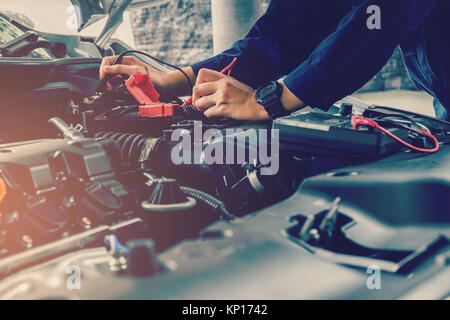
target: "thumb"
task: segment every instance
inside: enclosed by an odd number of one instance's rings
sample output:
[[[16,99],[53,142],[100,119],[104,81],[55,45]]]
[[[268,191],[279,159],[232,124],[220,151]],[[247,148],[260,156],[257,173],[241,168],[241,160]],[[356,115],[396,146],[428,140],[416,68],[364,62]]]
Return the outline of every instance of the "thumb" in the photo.
[[[222,73],[212,70],[203,68],[199,70],[196,83],[197,85],[203,83],[208,82],[212,82],[217,81],[223,78],[226,78],[227,76],[222,74]]]

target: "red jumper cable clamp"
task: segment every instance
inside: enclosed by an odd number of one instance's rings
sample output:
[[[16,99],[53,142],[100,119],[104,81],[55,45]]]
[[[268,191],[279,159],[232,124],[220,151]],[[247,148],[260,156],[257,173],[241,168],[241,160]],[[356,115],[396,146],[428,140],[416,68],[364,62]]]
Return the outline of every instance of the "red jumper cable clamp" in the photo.
[[[147,75],[139,75],[133,74],[125,83],[125,84],[129,92],[133,95],[140,105],[139,108],[139,117],[147,117],[154,118],[169,117],[174,115],[175,109],[180,105],[172,104],[167,104],[163,102],[159,102],[160,96],[154,87]]]

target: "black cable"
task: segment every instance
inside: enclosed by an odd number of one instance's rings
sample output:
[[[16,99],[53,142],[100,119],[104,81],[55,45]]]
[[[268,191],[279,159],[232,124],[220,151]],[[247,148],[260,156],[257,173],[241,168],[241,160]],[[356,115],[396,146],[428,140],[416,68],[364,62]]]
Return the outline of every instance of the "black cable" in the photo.
[[[193,84],[191,80],[187,74],[179,67],[163,61],[147,53],[141,51],[135,50],[130,50],[122,52],[118,55],[112,64],[113,65],[117,65],[115,64],[121,63],[123,57],[131,53],[141,54],[163,65],[167,66],[171,68],[179,71],[184,75],[187,80],[189,84],[190,89],[194,88],[193,87]]]
[[[399,114],[393,114],[391,115],[380,115],[372,119],[378,122],[393,123],[398,124],[399,122],[395,120],[399,120],[402,119],[413,125],[418,129],[423,129],[423,128],[419,123],[419,122],[405,115]]]

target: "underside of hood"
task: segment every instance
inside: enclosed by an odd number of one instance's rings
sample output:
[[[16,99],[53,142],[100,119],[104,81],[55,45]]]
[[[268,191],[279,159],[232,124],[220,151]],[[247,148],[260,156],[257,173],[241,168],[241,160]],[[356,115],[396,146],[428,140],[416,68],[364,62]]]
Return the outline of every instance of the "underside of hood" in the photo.
[[[78,31],[81,31],[106,16],[108,16],[108,19],[103,30],[97,38],[96,43],[99,47],[104,48],[106,47],[108,41],[123,21],[123,15],[125,11],[129,6],[133,0],[71,0],[73,5],[77,8],[78,20]]]

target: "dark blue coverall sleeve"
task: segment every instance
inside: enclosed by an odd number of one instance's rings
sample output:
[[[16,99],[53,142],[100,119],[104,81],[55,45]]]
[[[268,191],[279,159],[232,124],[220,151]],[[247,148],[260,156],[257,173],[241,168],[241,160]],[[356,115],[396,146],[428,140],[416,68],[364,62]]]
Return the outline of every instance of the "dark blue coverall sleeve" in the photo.
[[[352,7],[344,0],[272,0],[266,13],[258,20],[244,39],[238,41],[228,50],[216,56],[196,64],[192,66],[196,75],[201,67],[219,71],[228,65],[234,57],[238,57],[238,61],[233,69],[232,76],[252,87],[256,87],[269,80],[276,79],[289,73],[307,59],[317,45],[331,33],[335,30],[339,22]]]
[[[229,63],[233,57],[238,57],[238,62],[232,76],[254,88],[268,80],[272,80],[287,75],[284,81],[286,85],[299,99],[314,107],[327,108],[337,101],[360,88],[367,82],[381,69],[391,56],[395,47],[405,40],[419,28],[439,0],[273,0],[267,12],[254,26],[247,37],[235,43],[232,48],[215,57],[193,65],[194,72],[198,72],[199,68],[221,69]],[[367,21],[371,15],[367,10],[370,5],[377,5],[381,10],[381,29],[370,30],[367,26]]]

